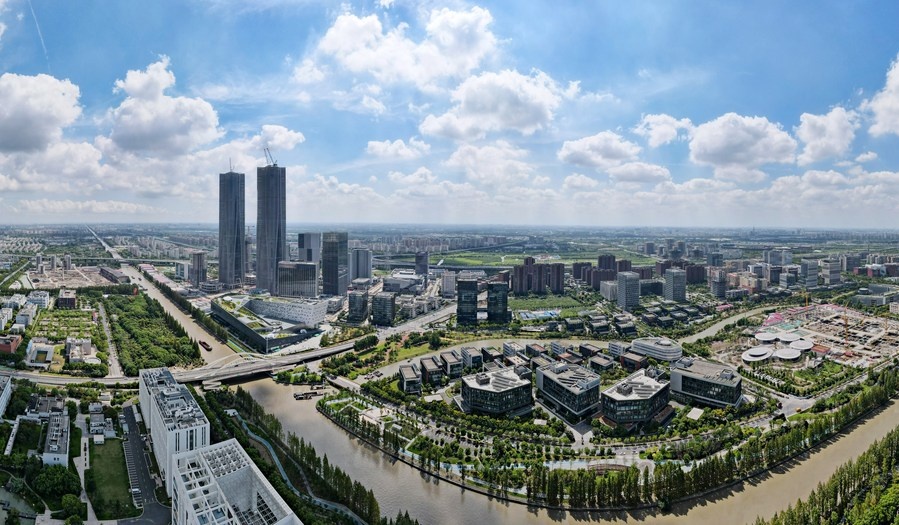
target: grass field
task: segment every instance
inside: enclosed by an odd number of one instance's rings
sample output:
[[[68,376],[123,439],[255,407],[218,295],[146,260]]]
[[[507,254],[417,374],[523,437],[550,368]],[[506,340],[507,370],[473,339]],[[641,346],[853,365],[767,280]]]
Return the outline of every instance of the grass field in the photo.
[[[138,510],[134,508],[130,492],[130,487],[122,442],[117,439],[107,439],[103,445],[95,445],[90,442],[90,462],[96,484],[96,489],[91,496],[91,500],[100,519],[116,519],[136,515]]]
[[[523,310],[542,310],[551,309],[588,308],[573,298],[566,295],[545,295],[547,296],[511,297],[509,299],[509,308],[514,311]]]

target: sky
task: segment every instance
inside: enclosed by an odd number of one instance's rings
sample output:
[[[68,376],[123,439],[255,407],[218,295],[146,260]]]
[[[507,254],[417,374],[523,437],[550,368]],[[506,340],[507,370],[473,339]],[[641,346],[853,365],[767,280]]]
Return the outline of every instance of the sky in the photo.
[[[895,228],[899,198],[899,1],[841,1],[449,2],[389,0],[343,3],[304,0],[179,0],[80,2],[0,0],[0,224],[83,222],[217,222],[218,174],[230,170],[247,173],[247,220],[254,223],[256,167],[266,164],[264,147],[287,172],[288,223],[356,223],[833,228]]]

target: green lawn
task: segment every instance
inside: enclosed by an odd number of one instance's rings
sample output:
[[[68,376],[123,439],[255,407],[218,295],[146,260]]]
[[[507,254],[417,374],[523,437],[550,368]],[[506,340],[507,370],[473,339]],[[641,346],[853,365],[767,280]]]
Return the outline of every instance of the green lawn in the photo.
[[[92,440],[89,447],[91,468],[95,482],[95,490],[90,493],[90,498],[99,519],[116,519],[133,516],[139,514],[132,501],[129,481],[122,442],[118,439],[107,439],[103,445],[94,445]]]
[[[399,347],[395,352],[396,357],[395,361],[402,361],[422,355],[432,351],[427,342],[426,343],[408,348]]]
[[[577,309],[581,310],[589,308],[570,296],[566,295],[548,295],[544,296],[509,297],[509,308],[514,311],[523,310],[569,309]]]

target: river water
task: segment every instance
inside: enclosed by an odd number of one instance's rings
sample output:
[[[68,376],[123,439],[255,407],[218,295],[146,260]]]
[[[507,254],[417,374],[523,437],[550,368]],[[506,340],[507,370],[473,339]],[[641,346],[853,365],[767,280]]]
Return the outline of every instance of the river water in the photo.
[[[893,428],[899,420],[899,403],[895,402],[861,425],[813,453],[803,461],[794,463],[789,470],[781,468],[749,483],[743,483],[699,502],[677,506],[672,514],[578,513],[532,509],[522,505],[501,502],[428,477],[405,464],[391,461],[380,452],[351,437],[316,411],[314,401],[297,401],[291,396],[295,387],[277,384],[269,378],[242,384],[255,399],[281,420],[285,432],[292,431],[314,445],[320,455],[327,454],[330,462],[339,466],[352,477],[374,491],[384,515],[395,516],[398,510],[406,510],[423,524],[436,525],[511,523],[515,524],[606,523],[644,523],[650,525],[712,525],[752,523],[757,516],[768,517],[809,494],[819,482],[828,479],[840,464],[858,455]]]

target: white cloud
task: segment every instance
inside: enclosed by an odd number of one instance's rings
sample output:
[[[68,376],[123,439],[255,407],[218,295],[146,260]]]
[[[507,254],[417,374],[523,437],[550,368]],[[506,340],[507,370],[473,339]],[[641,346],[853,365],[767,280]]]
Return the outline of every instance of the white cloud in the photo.
[[[875,137],[890,133],[899,135],[899,55],[897,59],[893,61],[888,72],[884,88],[875,94],[873,98],[862,102],[861,109],[873,113],[874,122],[869,129],[869,133]]]
[[[418,43],[405,35],[409,25],[403,23],[392,29],[386,31],[376,14],[360,17],[350,13],[341,14],[319,43],[317,51],[322,55],[331,57],[344,68],[353,73],[369,73],[380,82],[390,83],[409,82],[424,90],[434,90],[442,79],[463,77],[479,66],[483,60],[495,50],[497,40],[489,28],[493,20],[489,11],[478,6],[466,11],[455,11],[445,8],[431,11],[426,27],[426,37]]]
[[[576,165],[606,169],[636,159],[641,150],[639,146],[610,131],[603,131],[595,135],[571,141],[565,141],[557,154],[559,160]]]
[[[432,183],[436,181],[436,177],[430,170],[425,167],[419,167],[417,170],[409,174],[405,174],[401,172],[394,171],[389,173],[388,177],[391,182],[401,185],[423,185]]]
[[[122,91],[128,96],[121,104],[110,112],[112,131],[110,137],[116,146],[124,150],[176,155],[186,153],[219,138],[222,134],[218,127],[218,117],[211,105],[201,98],[171,97],[163,93],[175,84],[175,75],[168,69],[169,59],[163,56],[144,71],[130,70],[124,80],[115,81],[116,91]]]
[[[878,158],[878,154],[872,151],[868,151],[861,154],[856,157],[855,161],[859,163],[864,163],[872,161]]]
[[[694,129],[690,143],[690,159],[697,164],[712,166],[716,177],[723,179],[744,182],[758,182],[766,178],[766,174],[757,168],[770,163],[793,163],[797,142],[777,124],[770,122],[766,117],[747,117],[732,113],[728,113],[716,119],[698,126]]]
[[[668,169],[662,166],[641,162],[631,162],[606,169],[615,182],[654,183],[663,182],[672,178]]]
[[[462,145],[453,153],[445,164],[450,167],[463,169],[470,180],[489,185],[495,184],[500,185],[517,184],[529,179],[534,171],[534,167],[523,160],[529,154],[526,150],[516,147],[505,141],[498,141],[491,145],[480,147],[469,145]]]
[[[46,148],[49,144],[61,140],[63,128],[73,123],[81,114],[81,108],[78,104],[80,89],[68,80],[60,80],[44,74],[33,76],[4,73],[0,78],[0,152],[32,151]]]
[[[312,84],[320,82],[324,79],[325,75],[323,71],[315,64],[313,60],[307,58],[302,61],[302,63],[295,67],[293,77],[294,81],[301,85]]]
[[[383,158],[402,159],[415,159],[420,157],[429,153],[430,149],[430,145],[413,137],[409,139],[408,144],[401,139],[380,141],[369,141],[367,145],[366,152],[372,155]]]
[[[562,187],[563,191],[578,190],[583,190],[595,188],[600,185],[597,180],[582,174],[576,173],[568,176],[564,179]]]
[[[681,131],[685,131],[688,135],[693,128],[692,122],[688,118],[678,119],[666,114],[649,114],[642,117],[641,121],[633,130],[633,132],[647,139],[649,146],[653,148],[667,144],[677,139],[680,135]]]
[[[859,126],[857,113],[853,111],[848,111],[841,107],[835,107],[827,115],[815,115],[807,113],[803,113],[800,118],[800,124],[796,131],[796,135],[805,145],[802,152],[797,159],[799,165],[811,164],[828,158],[841,157],[847,153],[855,137],[855,131]]]
[[[117,215],[126,214],[132,215],[137,214],[165,214],[167,210],[136,203],[111,200],[102,201],[92,200],[61,200],[43,199],[29,200],[18,200],[15,208],[21,213],[39,213],[43,215],[67,215],[87,213],[92,214],[113,214]]]
[[[545,73],[535,70],[531,76],[522,75],[516,71],[505,70],[498,73],[488,72],[468,78],[453,92],[452,98],[457,105],[441,116],[428,115],[419,127],[423,134],[460,139],[482,138],[487,132],[513,130],[527,136],[549,125],[562,100],[563,91],[557,83]]]

